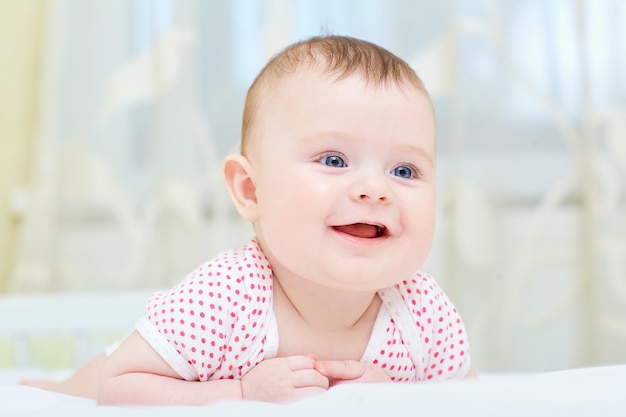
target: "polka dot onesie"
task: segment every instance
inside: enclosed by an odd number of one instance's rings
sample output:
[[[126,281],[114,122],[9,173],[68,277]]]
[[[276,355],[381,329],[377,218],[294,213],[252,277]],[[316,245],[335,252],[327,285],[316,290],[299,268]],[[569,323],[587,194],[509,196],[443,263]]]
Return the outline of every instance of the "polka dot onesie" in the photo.
[[[239,379],[262,360],[276,357],[279,345],[277,325],[272,306],[272,269],[257,243],[253,240],[242,249],[225,251],[196,269],[181,283],[170,291],[155,293],[148,302],[144,315],[136,325],[137,330],[164,360],[185,380]],[[367,347],[361,361],[377,364],[395,381],[417,381],[440,380],[465,377],[471,367],[465,329],[458,313],[447,297],[429,275],[417,272],[409,279],[379,292],[382,303]]]

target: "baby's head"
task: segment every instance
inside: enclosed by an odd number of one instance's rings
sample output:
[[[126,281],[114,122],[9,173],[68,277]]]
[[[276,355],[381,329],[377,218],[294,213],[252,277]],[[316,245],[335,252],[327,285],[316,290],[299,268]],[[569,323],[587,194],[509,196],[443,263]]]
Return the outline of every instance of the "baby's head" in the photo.
[[[243,156],[249,156],[251,147],[258,137],[255,130],[258,120],[263,117],[265,111],[273,111],[264,108],[264,100],[286,77],[296,74],[299,70],[312,69],[338,80],[354,75],[360,76],[372,87],[394,84],[403,87],[415,87],[428,96],[422,82],[415,72],[406,62],[387,50],[373,43],[354,38],[342,36],[320,36],[292,44],[271,59],[260,72],[248,91],[244,107],[240,150]]]
[[[243,217],[253,223],[257,239],[272,265],[275,275],[285,279],[299,277],[327,287],[345,291],[371,291],[389,286],[407,278],[420,267],[430,250],[435,225],[435,124],[431,102],[420,80],[407,63],[379,46],[352,38],[329,36],[314,38],[291,46],[270,61],[250,87],[244,113],[241,154],[227,156],[224,166],[224,177],[235,206]]]

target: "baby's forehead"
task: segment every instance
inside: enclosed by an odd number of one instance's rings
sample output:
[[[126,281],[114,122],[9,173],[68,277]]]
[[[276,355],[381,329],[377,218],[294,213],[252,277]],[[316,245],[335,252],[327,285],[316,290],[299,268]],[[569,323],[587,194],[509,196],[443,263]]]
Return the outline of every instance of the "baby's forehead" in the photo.
[[[409,83],[404,83],[391,79],[381,83],[371,79],[363,72],[358,70],[347,74],[339,74],[330,72],[325,68],[317,66],[303,66],[296,70],[281,74],[273,79],[271,85],[267,85],[260,99],[261,104],[258,108],[254,130],[260,131],[273,130],[276,124],[283,125],[288,122],[291,114],[302,114],[302,109],[308,111],[313,108],[309,103],[328,99],[328,106],[332,107],[341,102],[342,108],[353,105],[360,109],[371,106],[376,107],[382,98],[396,100],[411,111],[422,114],[424,110],[423,103],[427,102],[427,112],[434,117],[434,110],[428,94],[422,87]],[[363,99],[355,101],[339,99],[335,92],[342,97],[350,97],[363,91],[366,95],[358,95]],[[346,83],[351,86],[345,88]]]

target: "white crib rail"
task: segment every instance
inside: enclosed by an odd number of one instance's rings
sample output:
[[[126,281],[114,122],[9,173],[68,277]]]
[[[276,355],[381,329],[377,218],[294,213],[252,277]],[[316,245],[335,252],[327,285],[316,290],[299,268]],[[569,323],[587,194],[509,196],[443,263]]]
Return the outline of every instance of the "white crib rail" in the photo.
[[[75,357],[74,366],[80,365],[89,359],[95,352],[104,348],[104,338],[93,338],[98,336],[121,337],[132,330],[132,326],[142,313],[146,302],[153,290],[136,290],[119,292],[81,293],[18,294],[0,295],[0,340],[11,341],[15,344],[15,367],[29,367],[38,366],[31,360],[29,345],[34,338],[65,336],[70,337],[74,343]],[[101,346],[93,346],[100,342]]]

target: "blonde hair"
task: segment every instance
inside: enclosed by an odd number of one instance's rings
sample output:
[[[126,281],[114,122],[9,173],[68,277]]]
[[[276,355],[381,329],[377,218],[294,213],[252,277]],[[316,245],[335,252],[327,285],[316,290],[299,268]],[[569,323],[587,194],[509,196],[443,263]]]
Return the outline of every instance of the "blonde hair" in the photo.
[[[428,95],[420,79],[412,68],[402,59],[385,49],[373,43],[355,38],[343,36],[330,35],[314,37],[292,44],[271,59],[260,72],[250,87],[247,94],[243,114],[241,145],[241,153],[246,156],[253,132],[253,128],[260,110],[263,92],[279,81],[284,75],[293,73],[302,66],[309,67],[319,65],[323,71],[340,80],[357,73],[363,77],[366,83],[378,86],[389,84],[406,85],[422,90]]]

